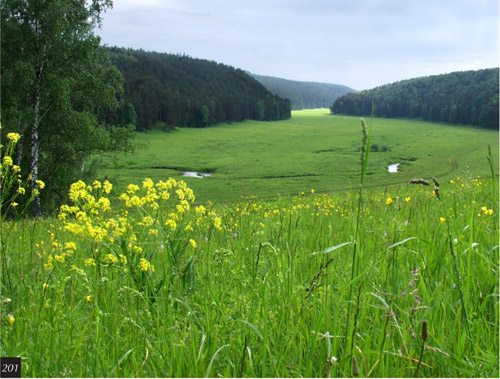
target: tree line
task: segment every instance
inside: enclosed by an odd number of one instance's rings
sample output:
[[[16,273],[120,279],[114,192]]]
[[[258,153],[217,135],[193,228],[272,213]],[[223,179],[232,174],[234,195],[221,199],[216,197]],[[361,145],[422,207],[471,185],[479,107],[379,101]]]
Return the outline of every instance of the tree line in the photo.
[[[15,215],[32,199],[32,214],[38,217],[48,210],[52,210],[66,200],[70,184],[80,179],[90,181],[95,175],[95,167],[90,159],[93,155],[133,150],[134,130],[149,130],[159,125],[166,128],[177,126],[201,127],[223,122],[241,121],[248,118],[260,120],[278,120],[290,117],[290,101],[271,94],[259,83],[241,70],[213,62],[182,56],[115,48],[104,48],[94,30],[101,25],[103,13],[112,6],[112,0],[2,0],[1,5],[1,44],[2,48],[1,71],[1,133],[5,138],[0,146],[2,199],[12,199],[7,192],[18,193],[16,204],[3,204],[0,211]],[[8,191],[4,185],[7,172],[19,171],[18,184],[10,184]],[[16,140],[15,150],[7,153],[7,135]],[[29,188],[19,188],[26,179],[30,182]],[[43,181],[44,191],[38,191]]]
[[[456,72],[401,81],[356,93],[349,93],[337,99],[330,108],[332,114],[342,114],[366,116],[371,114],[373,99],[375,104],[374,116],[392,118],[403,117],[456,124],[466,124],[479,126],[483,128],[499,129],[499,68],[493,68],[473,71]]]
[[[313,82],[297,81],[267,76],[253,74],[249,74],[261,83],[272,93],[281,97],[289,99],[291,103],[291,109],[295,110],[321,108],[328,108],[336,99],[345,94],[351,92],[357,92],[353,89],[342,85],[325,83]]]
[[[12,163],[12,167],[2,166],[2,175],[11,170],[20,170],[31,182],[30,188],[12,186],[11,190],[25,195],[19,198],[19,203],[33,195],[32,212],[35,216],[42,216],[42,205],[47,209],[56,207],[66,196],[71,183],[79,179],[88,179],[93,171],[88,159],[92,154],[126,150],[130,150],[134,126],[101,122],[97,116],[100,112],[117,107],[122,90],[122,76],[100,47],[100,39],[92,31],[101,24],[101,15],[112,5],[110,0],[25,0],[3,0],[1,4],[1,44],[2,48],[1,71],[2,136],[12,133],[19,136],[15,151],[7,161]],[[8,204],[12,212],[23,208],[23,204]],[[39,195],[37,187],[42,181],[45,188]]]
[[[134,123],[139,131],[144,131],[159,127],[169,129],[175,126],[186,127],[204,127],[224,122],[242,121],[248,119],[271,121],[291,118],[290,102],[268,92],[264,86],[241,70],[223,64],[201,59],[195,59],[185,55],[178,55],[112,47],[106,49],[112,61],[124,76],[124,92],[118,108],[100,114],[102,120],[126,124]]]

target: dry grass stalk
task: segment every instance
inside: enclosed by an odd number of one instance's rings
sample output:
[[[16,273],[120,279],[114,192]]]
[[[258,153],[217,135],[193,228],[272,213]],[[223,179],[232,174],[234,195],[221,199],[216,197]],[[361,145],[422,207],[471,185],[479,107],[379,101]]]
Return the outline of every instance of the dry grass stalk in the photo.
[[[422,347],[418,363],[415,373],[415,378],[417,377],[418,373],[421,363],[425,346],[425,343],[428,338],[428,328],[427,321],[423,319],[421,333],[422,343]]]
[[[335,258],[330,258],[328,261],[320,265],[320,269],[319,270],[312,279],[310,284],[306,289],[307,294],[305,297],[305,299],[309,298],[314,290],[316,288],[322,285],[322,280],[318,285],[317,280],[321,277],[328,275],[328,273],[323,273],[323,269],[324,271],[334,259]]]

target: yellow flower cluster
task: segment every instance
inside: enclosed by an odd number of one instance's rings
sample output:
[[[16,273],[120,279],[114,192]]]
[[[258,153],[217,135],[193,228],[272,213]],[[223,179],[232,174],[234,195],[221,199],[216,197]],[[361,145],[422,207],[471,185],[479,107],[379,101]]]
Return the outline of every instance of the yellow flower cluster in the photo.
[[[150,270],[153,272],[155,271],[154,266],[155,265],[151,265],[151,264],[148,260],[144,258],[140,258],[139,264],[138,267],[141,271],[146,272]]]
[[[484,206],[480,209],[482,210],[484,215],[493,215],[494,212],[493,209],[489,209],[485,206]]]
[[[6,137],[7,137],[8,140],[15,144],[17,143],[20,138],[20,135],[17,133],[8,133]]]
[[[123,206],[121,211],[113,211],[109,200],[105,195],[111,191],[112,185],[108,182],[94,181],[90,186],[79,180],[71,186],[69,196],[74,205],[61,205],[59,217],[63,222],[63,229],[79,237],[83,244],[86,240],[92,255],[84,257],[83,265],[88,268],[102,264],[108,267],[118,267],[134,275],[135,270],[128,269],[136,266],[140,272],[154,272],[154,266],[145,256],[146,252],[158,251],[155,247],[166,239],[182,225],[185,233],[194,232],[192,221],[186,221],[195,197],[192,191],[185,182],[172,179],[155,183],[149,178],[143,181],[141,186],[134,184],[128,185],[125,192],[119,196]],[[196,208],[196,216],[207,213],[203,206]],[[213,221],[216,228],[221,228],[221,219],[214,216]],[[51,255],[50,268],[58,261],[55,255]],[[196,240],[188,238],[189,246],[196,248]]]

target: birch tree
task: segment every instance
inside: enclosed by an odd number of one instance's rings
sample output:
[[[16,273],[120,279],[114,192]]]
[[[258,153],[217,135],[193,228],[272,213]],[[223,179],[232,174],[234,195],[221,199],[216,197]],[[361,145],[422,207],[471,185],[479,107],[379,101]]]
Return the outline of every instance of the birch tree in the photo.
[[[46,193],[61,197],[67,190],[68,183],[73,180],[92,152],[126,148],[130,129],[120,131],[97,123],[96,111],[104,107],[112,107],[116,105],[122,79],[118,70],[111,65],[99,43],[100,39],[94,33],[94,29],[100,26],[102,13],[112,6],[111,0],[3,0],[1,12],[1,35],[2,57],[1,64],[2,88],[2,121],[5,130],[19,132],[22,136],[17,155],[19,162],[31,172],[32,190],[41,178],[47,185]],[[38,194],[33,201],[33,214],[37,217],[42,216],[42,204]]]

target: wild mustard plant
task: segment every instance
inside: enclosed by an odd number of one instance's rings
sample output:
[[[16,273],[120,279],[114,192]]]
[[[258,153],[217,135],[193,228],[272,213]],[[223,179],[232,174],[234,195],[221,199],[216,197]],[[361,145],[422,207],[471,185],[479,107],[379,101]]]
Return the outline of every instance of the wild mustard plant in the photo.
[[[9,214],[18,217],[24,214],[36,195],[45,187],[45,183],[40,180],[36,180],[37,188],[30,192],[29,186],[31,175],[23,180],[21,173],[21,169],[18,165],[14,164],[13,156],[16,150],[16,146],[20,138],[19,133],[9,133],[6,135],[7,141],[4,152],[2,144],[0,147],[0,154],[1,158],[0,171],[0,181],[1,221],[3,222]]]
[[[59,219],[63,221],[63,229],[75,237],[81,243],[78,247],[71,241],[56,247],[59,251],[58,255],[49,255],[46,269],[52,269],[57,256],[62,264],[66,255],[65,251],[74,251],[73,247],[85,252],[80,258],[80,265],[87,269],[93,269],[100,273],[102,269],[117,269],[132,277],[140,290],[157,288],[156,284],[172,281],[175,274],[191,266],[193,257],[197,247],[193,225],[201,225],[206,214],[216,229],[221,229],[221,219],[213,212],[208,212],[202,205],[193,210],[191,206],[195,199],[194,193],[185,183],[171,178],[157,183],[148,178],[143,181],[142,186],[132,184],[118,197],[121,202],[120,210],[112,209],[108,196],[112,188],[112,183],[96,181],[89,185],[80,180],[71,186],[69,196],[74,205],[64,205],[60,207]],[[170,264],[159,273],[154,263],[155,259]],[[188,251],[191,257],[185,257]]]

